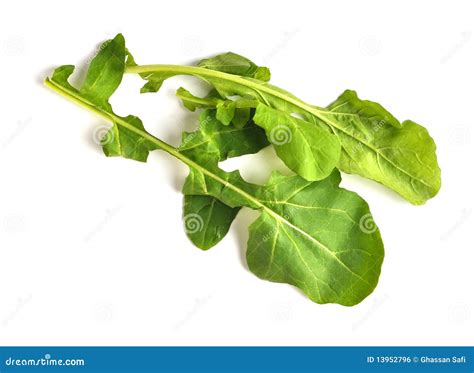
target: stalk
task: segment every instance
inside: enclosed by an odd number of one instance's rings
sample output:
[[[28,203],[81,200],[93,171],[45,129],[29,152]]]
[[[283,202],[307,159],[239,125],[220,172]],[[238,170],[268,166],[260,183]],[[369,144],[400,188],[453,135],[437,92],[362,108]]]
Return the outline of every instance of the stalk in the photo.
[[[45,85],[63,97],[69,100],[108,121],[114,123],[131,131],[154,144],[160,149],[178,159],[188,166],[210,177],[223,185],[239,194],[260,208],[267,210],[272,215],[277,215],[274,211],[263,205],[260,201],[243,190],[231,184],[217,175],[188,158],[176,148],[162,140],[132,125],[122,118],[95,105],[82,97],[76,92],[62,86],[47,78],[44,82]]]
[[[302,109],[310,112],[316,115],[325,111],[314,106],[309,105],[302,101],[285,93],[280,91],[269,84],[263,84],[258,81],[236,75],[194,66],[175,65],[163,64],[155,64],[151,65],[138,65],[126,67],[125,73],[134,74],[142,74],[146,76],[152,75],[154,73],[171,73],[175,75],[191,75],[206,80],[209,78],[230,81],[238,84],[273,96],[288,102]]]

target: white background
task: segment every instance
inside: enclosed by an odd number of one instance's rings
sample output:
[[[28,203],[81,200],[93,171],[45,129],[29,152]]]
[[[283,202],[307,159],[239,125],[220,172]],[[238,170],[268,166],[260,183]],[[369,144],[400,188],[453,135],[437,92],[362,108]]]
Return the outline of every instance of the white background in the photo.
[[[468,1],[424,2],[382,1],[241,1],[236,2],[208,1],[120,1],[68,2],[58,1],[2,2],[0,9],[1,120],[0,131],[0,339],[1,345],[435,345],[472,345],[474,341],[473,253],[473,118],[474,54],[473,3]],[[181,220],[182,197],[179,190],[187,171],[184,166],[162,152],[153,152],[147,164],[103,156],[91,136],[104,122],[42,87],[42,80],[56,65],[73,64],[84,67],[102,41],[121,31],[139,63],[191,63],[197,59],[229,50],[248,56],[257,63],[272,68],[272,82],[319,106],[327,105],[347,88],[356,89],[361,98],[380,102],[400,119],[412,119],[427,127],[437,144],[443,184],[439,195],[422,207],[413,206],[382,186],[359,177],[343,175],[343,185],[367,199],[385,240],[386,256],[379,284],[374,293],[359,305],[350,308],[312,303],[293,287],[262,281],[249,272],[243,260],[248,225],[257,214],[242,210],[224,241],[208,252],[199,251],[186,239]],[[201,88],[191,77],[168,80],[159,94],[139,95],[140,79],[129,75],[112,101],[118,114],[138,114],[150,132],[178,146],[181,131],[196,127],[196,115],[183,110],[173,93],[182,83],[198,92]],[[250,182],[264,182],[273,168],[284,168],[270,150],[225,163],[226,170],[239,167]]]

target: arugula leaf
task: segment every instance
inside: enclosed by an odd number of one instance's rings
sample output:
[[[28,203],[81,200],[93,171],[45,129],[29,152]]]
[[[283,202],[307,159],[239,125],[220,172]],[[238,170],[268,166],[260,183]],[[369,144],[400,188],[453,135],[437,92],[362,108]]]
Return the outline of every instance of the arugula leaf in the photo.
[[[211,91],[205,98],[197,97],[184,88],[180,87],[176,93],[177,97],[181,99],[185,107],[190,111],[194,111],[198,108],[215,108],[217,111],[217,117],[222,124],[227,125],[232,123],[237,127],[242,127],[249,122],[251,115],[251,109],[256,108],[258,104],[257,100],[241,98],[234,100],[220,98],[220,97],[216,91]]]
[[[316,127],[311,123],[294,117],[284,112],[273,109],[263,104],[259,104],[253,119],[260,126],[265,129],[267,136],[275,148],[277,154],[291,170],[308,180],[318,180],[326,178],[332,171],[340,159],[341,147],[340,143],[336,137],[324,129]]]
[[[200,128],[194,132],[183,134],[182,142],[179,148],[181,152],[207,161],[213,163],[233,157],[255,153],[268,145],[264,132],[261,128],[254,125],[250,125],[238,128],[233,125],[224,128],[216,117],[216,112],[212,110],[207,110],[200,115]],[[183,212],[186,233],[190,239],[198,248],[206,250],[212,247],[224,238],[241,207],[231,207],[210,196],[185,194]]]
[[[270,80],[271,76],[270,70],[266,67],[260,67],[245,57],[228,51],[227,53],[215,56],[211,58],[201,60],[197,65],[200,67],[231,74],[254,78],[266,82]]]
[[[121,83],[125,68],[125,41],[122,35],[118,34],[114,39],[103,43],[98,54],[91,62],[84,83],[80,89],[76,89],[69,84],[68,80],[74,71],[74,66],[70,65],[61,66],[55,70],[51,78],[46,80],[46,84],[51,88],[77,102],[81,102],[90,110],[97,113],[99,108],[108,112],[112,110],[108,100]],[[146,161],[150,150],[157,149],[154,144],[126,128],[119,131],[117,124],[117,120],[123,120],[140,130],[145,130],[139,117],[129,116],[122,118],[115,115],[107,118],[114,124],[102,140],[104,154],[108,156],[119,156],[144,162]]]
[[[250,126],[242,128],[222,127],[216,133],[217,119],[204,122],[205,117],[214,114],[207,111],[201,119],[201,129],[190,139],[193,134],[184,135],[182,148],[177,149],[145,131],[138,118],[133,116],[121,117],[114,113],[104,92],[112,90],[106,84],[100,81],[85,94],[71,86],[67,80],[68,74],[63,66],[57,70],[51,79],[46,79],[45,84],[58,93],[85,108],[114,123],[120,144],[130,144],[141,138],[141,150],[161,149],[186,164],[191,170],[183,188],[185,195],[212,197],[233,208],[248,207],[261,211],[261,216],[251,225],[247,256],[249,267],[257,276],[271,281],[288,283],[298,287],[312,300],[318,303],[337,303],[348,306],[357,304],[373,291],[377,283],[383,258],[383,244],[378,230],[363,231],[359,224],[370,212],[366,203],[356,194],[338,187],[340,176],[336,170],[324,181],[308,181],[298,176],[288,177],[275,173],[265,186],[251,184],[242,179],[238,171],[225,172],[216,165],[219,158],[247,151],[256,145],[247,143],[248,148],[235,146],[236,138],[227,136],[229,131],[255,131],[258,127]],[[118,68],[112,67],[106,62],[97,63],[97,68],[110,75],[115,82],[123,72]],[[126,148],[120,150],[121,155],[131,158],[137,153]],[[207,200],[201,200],[201,206],[206,209]],[[121,41],[115,39],[106,48]],[[206,130],[211,131],[212,136],[205,136]],[[217,217],[216,213],[206,212],[210,216]],[[101,62],[101,51],[96,59]],[[243,136],[247,142],[249,136]],[[193,203],[199,203],[197,198]]]
[[[251,271],[259,277],[270,281],[288,283],[298,287],[311,299],[318,303],[334,302],[344,305],[354,305],[370,293],[377,283],[384,255],[382,241],[378,230],[374,227],[371,235],[360,229],[360,223],[366,217],[371,216],[367,204],[356,194],[338,187],[341,175],[336,171],[328,178],[318,182],[307,181],[297,176],[283,176],[275,172],[265,187],[259,194],[260,200],[269,209],[263,209],[262,214],[249,228],[250,234],[247,253],[247,262]]]
[[[214,246],[223,239],[229,230],[232,223],[241,207],[230,207],[214,197],[205,195],[191,195],[185,194],[183,208],[183,218],[185,230],[188,237],[193,243],[197,247],[203,250],[208,250]]]
[[[347,90],[338,99],[328,106],[329,112],[325,113],[326,123],[337,123],[331,126],[331,130],[338,136],[344,151],[337,168],[345,172],[358,174],[377,181],[393,189],[415,205],[423,204],[437,193],[441,185],[441,176],[436,157],[436,145],[425,128],[409,120],[401,123],[379,105],[373,102],[360,100],[355,92]],[[344,127],[335,125],[340,122],[345,123]]]
[[[411,121],[401,123],[379,104],[369,101],[359,100],[354,91],[346,91],[332,104],[327,109],[308,104],[286,91],[257,79],[249,77],[226,73],[224,69],[208,64],[206,68],[191,66],[169,65],[148,65],[128,67],[125,71],[129,73],[139,73],[151,84],[158,80],[162,83],[164,79],[177,75],[191,75],[206,81],[218,91],[221,97],[239,96],[246,99],[250,98],[287,115],[296,114],[305,121],[313,124],[318,128],[323,129],[339,140],[342,151],[337,167],[344,172],[355,173],[383,184],[398,193],[413,204],[423,204],[438,193],[440,186],[440,172],[436,158],[435,145],[425,128]],[[310,180],[320,179],[321,173],[316,172],[325,159],[311,159],[313,171],[304,174],[296,166],[292,158],[303,159],[305,152],[300,153],[301,143],[297,140],[294,152],[280,152],[279,156],[293,171]],[[265,127],[268,135],[277,125],[271,122],[266,123],[256,120],[256,124]],[[214,60],[219,60],[221,56],[216,56]]]

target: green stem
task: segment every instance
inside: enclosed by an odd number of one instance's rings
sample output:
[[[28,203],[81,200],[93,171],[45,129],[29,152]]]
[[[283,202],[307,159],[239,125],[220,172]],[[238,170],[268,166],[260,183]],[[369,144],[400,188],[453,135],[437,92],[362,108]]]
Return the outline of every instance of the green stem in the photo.
[[[204,80],[207,80],[207,78],[224,80],[233,82],[252,89],[258,92],[263,92],[267,94],[281,99],[305,110],[315,114],[323,111],[313,106],[309,105],[298,99],[276,89],[272,86],[268,84],[263,84],[260,82],[236,75],[194,66],[173,65],[163,64],[155,64],[151,65],[139,65],[127,67],[125,73],[142,74],[147,78],[147,75],[151,75],[154,73],[170,73],[176,75],[189,75],[198,77]]]
[[[174,147],[141,129],[137,128],[122,118],[113,113],[96,106],[81,96],[78,91],[69,89],[49,79],[45,79],[45,85],[57,93],[82,107],[103,118],[117,125],[125,128],[144,138],[154,144],[158,147],[184,163],[220,183],[225,187],[232,190],[246,199],[254,206],[265,211],[277,220],[299,232],[313,242],[317,244],[325,250],[330,251],[327,247],[309,234],[289,221],[286,217],[281,215],[265,205],[258,199],[232,184],[183,155],[179,150]]]
[[[143,130],[136,127],[129,123],[124,119],[95,105],[84,98],[76,91],[67,88],[47,78],[44,83],[48,87],[63,97],[68,99],[73,102],[108,121],[114,123],[131,131],[154,144],[160,149],[178,159],[190,167],[206,175],[242,196],[258,207],[268,210],[270,210],[257,199],[241,189],[236,187],[212,172],[201,166],[184,155],[178,149]]]
[[[394,164],[390,160],[373,145],[365,139],[355,135],[339,124],[329,116],[332,114],[338,114],[327,110],[310,105],[287,93],[276,88],[269,84],[263,84],[260,82],[239,76],[222,72],[199,67],[175,65],[159,65],[139,65],[126,68],[126,73],[135,73],[144,74],[145,78],[153,73],[162,72],[171,73],[177,75],[192,75],[200,78],[204,80],[208,78],[230,81],[254,90],[258,93],[264,93],[285,101],[309,113],[324,122],[333,133],[337,135],[336,130],[347,136],[351,137],[381,157],[385,158],[389,163]],[[404,173],[413,178],[413,176],[404,171]],[[420,180],[423,184],[427,185],[424,181]],[[344,115],[352,115],[346,113]],[[265,96],[259,95],[263,98]]]

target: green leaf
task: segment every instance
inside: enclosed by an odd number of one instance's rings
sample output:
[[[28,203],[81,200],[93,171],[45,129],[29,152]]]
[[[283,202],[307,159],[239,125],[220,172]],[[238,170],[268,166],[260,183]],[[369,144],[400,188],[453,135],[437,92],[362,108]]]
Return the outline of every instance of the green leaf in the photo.
[[[119,130],[118,126],[114,124],[105,138],[101,143],[103,148],[104,154],[107,156],[118,156],[143,162],[146,162],[150,151],[156,149],[156,148],[153,144],[137,134],[137,133],[126,128]],[[139,130],[144,130],[142,121],[136,116],[128,115],[124,120]]]
[[[193,75],[204,80],[217,90],[222,97],[238,96],[258,101],[273,109],[278,110],[287,115],[297,115],[305,121],[338,137],[342,150],[338,168],[343,171],[358,174],[381,183],[394,190],[413,204],[422,204],[437,194],[440,187],[440,172],[436,158],[435,145],[425,128],[411,121],[401,123],[380,105],[373,102],[359,100],[354,91],[347,91],[335,102],[326,109],[308,104],[286,91],[262,81],[243,76],[235,75],[216,70],[190,66],[164,65],[147,65],[128,68],[129,73],[147,73],[151,79],[153,74]],[[300,172],[287,158],[284,162],[296,172]],[[268,122],[267,133],[272,130],[272,124]]]
[[[233,125],[224,128],[217,119],[215,110],[206,110],[200,116],[200,126],[198,130],[184,135],[182,143],[179,148],[181,152],[194,159],[206,160],[212,164],[229,158],[257,152],[268,145],[263,129],[253,125],[238,128]],[[184,219],[186,232],[191,241],[200,249],[206,250],[217,244],[226,234],[240,207],[231,207],[210,196],[198,196],[190,194],[185,194],[184,201]],[[188,179],[185,183],[191,183]]]
[[[237,106],[234,115],[232,119],[232,124],[237,128],[241,128],[245,126],[250,121],[252,114],[251,108],[239,108]]]
[[[235,103],[232,101],[222,101],[217,104],[217,112],[216,116],[219,121],[225,125],[229,125],[234,117],[235,111],[236,110]]]
[[[185,107],[190,111],[194,111],[198,108],[215,108],[217,111],[217,118],[225,125],[232,123],[237,127],[242,127],[248,123],[251,117],[251,109],[256,107],[258,105],[258,101],[244,98],[238,98],[235,100],[221,98],[217,92],[213,90],[205,97],[197,97],[181,86],[176,93],[177,97],[181,99]]]
[[[231,52],[227,52],[210,58],[201,60],[198,64],[198,66],[204,68],[236,75],[254,78],[266,82],[270,80],[271,76],[270,70],[266,67],[260,67],[245,57]]]
[[[270,70],[267,68],[258,66],[248,59],[244,57],[231,52],[230,52],[210,58],[201,60],[198,64],[201,68],[211,70],[219,71],[227,73],[250,77],[260,81],[269,81],[271,76]],[[138,74],[144,79],[148,81],[140,90],[141,93],[149,93],[158,92],[165,80],[180,74],[172,69],[150,72],[145,72]],[[138,67],[132,55],[128,52],[130,62],[126,65],[131,68]],[[172,67],[175,65],[166,65]]]
[[[190,93],[189,91],[182,87],[180,87],[176,93],[177,97],[181,99],[185,107],[189,110],[194,112],[198,108],[216,108],[218,104],[221,100],[214,97],[210,97],[202,98],[196,96]]]
[[[266,280],[291,284],[301,289],[309,298],[318,303],[337,303],[348,306],[356,304],[370,294],[377,284],[384,255],[382,240],[376,226],[371,224],[370,230],[362,229],[360,223],[372,218],[367,204],[356,194],[338,187],[340,177],[338,172],[334,172],[329,178],[318,182],[307,181],[297,176],[286,177],[275,172],[265,188],[259,192],[260,201],[266,205],[259,218],[249,227],[250,233],[246,257],[250,270],[259,277]]]
[[[125,69],[125,61],[128,57],[123,36],[119,34],[113,39],[105,42],[100,46],[100,51],[90,64],[84,83],[80,89],[75,88],[67,81],[74,71],[74,66],[68,65],[58,67],[54,72],[51,78],[46,80],[50,87],[67,96],[86,104],[89,110],[97,112],[98,107],[111,114],[110,118],[114,124],[101,140],[101,145],[106,156],[119,156],[144,162],[146,161],[150,150],[156,149],[155,145],[137,134],[134,130],[126,128],[119,129],[114,118],[118,120],[124,120],[136,129],[143,131],[144,127],[140,119],[134,116],[122,118],[114,114],[108,100],[121,83]]]
[[[413,204],[419,205],[436,195],[440,188],[441,182],[440,170],[436,158],[436,145],[425,128],[414,122],[407,120],[400,124],[393,116],[379,105],[369,101],[363,101],[359,99],[354,91],[346,91],[327,108],[331,111],[324,115],[325,121],[331,125],[331,129],[339,138],[343,149],[343,153],[338,166],[344,172],[357,174],[377,181],[393,189]]]
[[[226,159],[243,155],[256,153],[263,148],[269,145],[264,132],[261,128],[254,125],[246,126],[242,128],[237,128],[233,125],[226,126],[222,126],[216,116],[215,110],[205,110],[200,115],[200,124],[199,129],[193,132],[183,134],[182,143],[178,149],[182,153],[193,159],[205,159],[216,163]]]
[[[224,238],[238,212],[240,207],[233,208],[228,206],[212,196],[200,195],[185,195],[183,210],[183,218],[186,234],[195,246],[203,250],[207,250],[214,246]]]
[[[108,105],[108,100],[121,83],[125,67],[125,56],[126,54],[124,37],[119,33],[114,39],[107,41],[100,46],[100,51],[97,55],[91,62],[84,82],[81,89],[81,93],[85,98],[92,99],[96,105]]]
[[[260,217],[251,225],[247,253],[247,261],[252,272],[266,280],[291,284],[299,288],[312,300],[318,303],[336,303],[348,306],[357,304],[373,291],[377,283],[384,255],[382,240],[365,201],[356,194],[339,187],[340,175],[336,170],[326,179],[319,181],[309,181],[299,176],[284,176],[275,172],[265,186],[257,185],[246,182],[238,171],[226,172],[218,167],[219,160],[258,150],[267,143],[262,129],[254,125],[247,125],[239,129],[232,124],[223,127],[213,109],[202,112],[199,130],[184,135],[182,145],[177,149],[148,133],[136,116],[120,117],[113,112],[108,100],[113,91],[109,81],[103,81],[97,73],[95,85],[84,93],[70,84],[67,79],[74,69],[70,66],[63,66],[55,71],[51,79],[46,79],[45,84],[56,92],[114,124],[113,133],[115,147],[107,148],[109,152],[142,161],[149,150],[157,149],[163,150],[188,166],[190,171],[183,187],[183,193],[190,198],[192,206],[185,206],[185,211],[191,211],[204,220],[224,220],[225,224],[219,226],[205,225],[206,229],[193,237],[194,241],[203,248],[209,248],[225,234],[239,208],[247,207],[260,211]],[[99,54],[93,68],[110,75],[111,81],[118,81],[116,74],[121,73],[116,64],[110,64],[101,58],[101,53],[107,53],[108,44]],[[185,222],[187,230],[195,230],[199,219],[191,221],[189,216]],[[113,58],[129,59],[124,51],[123,55],[114,52]]]
[[[311,299],[318,303],[337,303],[349,306],[358,303],[373,291],[377,283],[383,259],[383,243],[375,224],[371,224],[371,230],[363,229],[360,223],[371,217],[367,204],[356,194],[338,187],[339,175],[336,171],[331,177],[321,181],[308,181],[298,176],[287,177],[275,173],[267,185],[262,187],[246,183],[237,172],[226,173],[211,167],[205,167],[208,172],[195,168],[190,170],[191,176],[183,188],[184,193],[211,195],[230,206],[245,206],[260,210],[263,214],[251,225],[247,253],[247,260],[250,270],[259,277],[271,281],[288,283],[298,287]]]
[[[320,180],[326,178],[332,171],[340,159],[341,146],[337,137],[324,129],[316,127],[311,123],[305,121],[294,117],[284,112],[273,109],[263,104],[259,104],[255,113],[254,120],[256,124],[265,129],[268,138],[275,148],[277,154],[289,168],[293,170],[299,175],[308,180]]]
[[[237,171],[225,172],[217,167],[217,159],[249,150],[238,146],[238,137],[228,137],[230,131],[242,132],[255,131],[257,127],[247,126],[241,129],[221,126],[210,112],[204,112],[201,118],[201,128],[197,133],[184,135],[182,148],[177,149],[150,134],[137,125],[138,118],[130,116],[124,118],[116,115],[109,106],[93,104],[103,100],[101,94],[96,98],[90,90],[87,99],[63,79],[64,84],[48,79],[46,85],[76,103],[115,123],[119,137],[123,141],[132,134],[141,137],[143,143],[151,143],[153,148],[164,150],[190,167],[190,174],[182,190],[187,195],[213,197],[229,207],[238,208],[245,206],[262,211],[261,215],[251,227],[247,256],[250,269],[260,277],[272,281],[289,283],[300,288],[309,298],[318,303],[338,303],[347,306],[357,304],[372,292],[377,283],[383,256],[383,245],[378,230],[363,231],[359,223],[370,214],[366,203],[357,195],[338,187],[340,176],[336,171],[328,178],[322,181],[308,181],[298,176],[286,177],[275,173],[265,187],[245,182]],[[193,198],[194,209],[199,205],[205,217],[217,218],[216,213],[210,210],[209,199]],[[206,231],[194,240],[204,247],[214,241],[222,231],[218,233]],[[221,215],[217,215],[232,221],[233,216]],[[55,76],[62,76],[65,67]],[[245,142],[252,137],[244,135]],[[96,89],[101,92],[103,88],[99,85]]]

